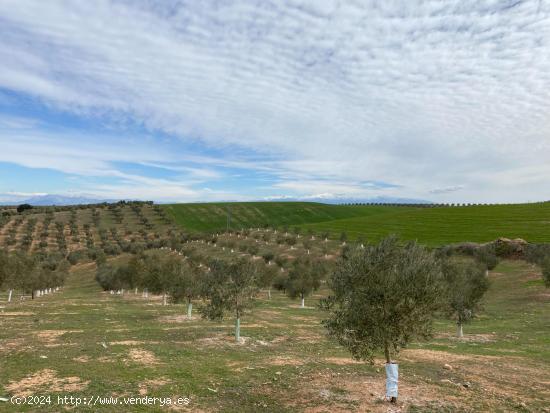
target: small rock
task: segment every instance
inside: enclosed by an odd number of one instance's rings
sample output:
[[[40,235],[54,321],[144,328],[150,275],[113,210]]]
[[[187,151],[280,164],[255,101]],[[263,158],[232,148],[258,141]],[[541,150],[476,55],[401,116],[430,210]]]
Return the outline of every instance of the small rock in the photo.
[[[283,373],[280,371],[275,372],[276,375],[280,375]]]
[[[442,383],[454,384],[451,380],[447,379],[442,379],[441,382]]]
[[[453,369],[453,367],[449,364],[444,364],[443,368],[447,370],[448,370],[452,371]]]
[[[48,357],[44,355],[40,355],[40,358],[43,359],[47,359]]]
[[[467,382],[466,382],[461,385],[465,388],[470,388],[471,384]]]

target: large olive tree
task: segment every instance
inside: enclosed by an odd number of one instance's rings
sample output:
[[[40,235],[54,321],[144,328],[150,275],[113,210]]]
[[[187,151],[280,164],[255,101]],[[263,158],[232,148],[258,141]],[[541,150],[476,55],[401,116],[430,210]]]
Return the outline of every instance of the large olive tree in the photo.
[[[432,331],[432,319],[439,306],[442,288],[441,283],[441,269],[438,261],[430,251],[414,242],[401,245],[397,237],[390,236],[377,244],[351,250],[339,262],[329,280],[332,293],[320,303],[323,308],[328,311],[328,318],[322,322],[332,337],[349,350],[354,358],[372,362],[377,351],[383,351],[386,360],[387,386],[386,395],[393,401],[397,401],[397,364],[392,363],[392,355],[396,354],[412,340],[430,338]]]

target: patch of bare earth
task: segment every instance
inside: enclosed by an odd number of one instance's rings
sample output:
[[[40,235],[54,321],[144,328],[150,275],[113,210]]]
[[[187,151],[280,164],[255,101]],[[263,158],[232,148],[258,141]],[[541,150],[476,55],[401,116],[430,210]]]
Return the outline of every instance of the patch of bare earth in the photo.
[[[550,398],[550,388],[548,379],[547,368],[543,365],[537,365],[530,361],[521,357],[513,356],[498,356],[457,354],[441,351],[415,349],[403,351],[401,358],[409,361],[436,364],[442,368],[442,382],[449,384],[469,383],[474,392],[488,404],[494,406],[501,406],[504,400],[513,405],[522,406],[528,406],[534,403],[542,403]]]
[[[435,336],[435,338],[442,338],[460,342],[470,342],[485,343],[494,342],[498,340],[496,334],[467,334],[462,337],[458,337],[450,333],[440,333]]]
[[[171,383],[171,380],[168,379],[164,377],[159,377],[161,378],[153,379],[148,379],[140,383],[139,384],[139,393],[142,397],[143,396],[147,395],[150,390],[154,390],[159,388],[167,384]]]
[[[18,381],[12,381],[5,387],[7,391],[16,396],[23,397],[28,396],[40,392],[67,392],[67,393],[80,391],[88,387],[89,381],[83,381],[78,377],[74,376],[68,377],[58,377],[56,370],[47,369],[43,369]]]
[[[74,345],[74,343],[71,343],[66,340],[65,339],[63,343],[58,340],[65,334],[70,333],[82,333],[84,330],[44,330],[36,332],[37,338],[44,343],[44,347],[57,347],[63,345]]]
[[[142,349],[132,349],[128,353],[131,361],[148,366],[153,366],[159,364],[160,362],[156,356],[150,351]]]
[[[276,357],[271,358],[267,361],[267,365],[272,366],[297,366],[305,364],[305,362],[302,358],[298,358],[287,356],[278,356]]]
[[[120,341],[116,341],[110,342],[107,344],[112,345],[116,345],[131,346],[135,346],[144,344],[147,343],[143,341],[133,340],[124,340]],[[147,342],[149,343],[155,344],[159,342]]]
[[[378,376],[368,376],[346,375],[333,372],[320,372],[310,376],[304,376],[292,397],[282,397],[287,407],[293,410],[311,413],[332,412],[348,412],[352,411],[363,412],[406,412],[411,405],[422,406],[431,401],[441,399],[443,396],[436,385],[426,384],[414,384],[404,380],[400,380],[399,385],[400,396],[397,404],[390,404],[384,400],[385,388],[385,378],[383,372]],[[446,408],[460,406],[459,392],[455,395],[446,393],[444,399]]]
[[[327,362],[332,364],[341,365],[350,365],[361,364],[365,364],[365,362],[355,360],[349,357],[330,357],[323,359]]]
[[[12,317],[27,316],[31,316],[35,314],[34,312],[16,312],[18,311],[11,312],[7,312],[1,311],[0,314],[0,316],[5,317]]]
[[[159,321],[169,323],[181,323],[193,321],[196,321],[200,319],[200,317],[194,316],[193,315],[190,319],[186,315],[180,314],[182,315],[175,315],[165,316],[159,317]]]

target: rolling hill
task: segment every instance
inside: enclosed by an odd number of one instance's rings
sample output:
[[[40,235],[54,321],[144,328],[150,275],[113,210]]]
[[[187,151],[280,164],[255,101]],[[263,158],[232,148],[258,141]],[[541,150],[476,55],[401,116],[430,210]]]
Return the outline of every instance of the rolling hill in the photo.
[[[390,233],[395,233],[406,239],[416,239],[422,243],[432,246],[464,241],[485,242],[501,237],[522,238],[532,242],[550,242],[550,203],[440,207],[362,205],[331,205],[301,202],[260,202],[252,203],[173,204],[163,206],[176,223],[189,231],[213,231],[226,229],[227,223],[227,210],[231,211],[231,228],[236,229],[265,225],[274,226],[300,226],[302,230],[327,231],[335,238],[344,230],[351,239],[361,236],[368,240],[376,240]]]

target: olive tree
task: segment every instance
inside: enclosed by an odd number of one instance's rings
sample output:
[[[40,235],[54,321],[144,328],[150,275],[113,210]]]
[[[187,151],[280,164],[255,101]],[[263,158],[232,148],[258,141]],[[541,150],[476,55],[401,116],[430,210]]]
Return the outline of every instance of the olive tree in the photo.
[[[285,289],[286,292],[289,297],[294,299],[299,297],[301,300],[301,308],[305,308],[305,297],[309,295],[320,287],[320,283],[324,272],[324,269],[318,261],[313,261],[306,257],[302,257],[294,261],[287,278]]]
[[[499,259],[495,252],[494,248],[495,247],[491,248],[487,246],[484,246],[479,248],[474,251],[474,258],[486,269],[485,273],[488,277],[488,271],[492,270],[499,264]]]
[[[17,274],[17,265],[16,267],[14,260],[6,250],[0,250],[0,288],[5,287],[8,289],[8,297],[7,301],[10,302],[12,297],[13,289],[15,288],[19,274]]]
[[[174,272],[172,282],[169,290],[172,300],[177,303],[183,301],[187,302],[187,316],[190,320],[192,316],[193,299],[195,299],[199,296],[200,290],[200,281],[203,271],[197,266],[180,260],[178,265],[174,267]]]
[[[488,289],[490,284],[489,280],[486,275],[486,267],[476,262],[456,259],[443,260],[442,267],[446,290],[445,298],[447,313],[456,320],[458,337],[463,337],[463,324],[471,321],[474,317],[480,301]]]
[[[179,274],[182,261],[179,256],[171,255],[146,256],[145,267],[144,283],[150,291],[156,294],[161,294],[163,298],[163,305],[167,305],[167,300],[168,294],[173,282],[174,278]]]
[[[258,283],[259,288],[267,288],[267,295],[268,299],[271,299],[271,289],[273,285],[274,281],[277,276],[279,272],[276,267],[267,264],[260,267],[259,266]]]
[[[329,296],[321,301],[321,307],[328,312],[328,318],[323,321],[323,325],[327,328],[329,335],[349,350],[355,359],[373,362],[375,352],[383,351],[385,357],[387,379],[386,396],[395,403],[397,399],[397,364],[392,362],[392,355],[396,354],[413,339],[430,337],[432,332],[432,322],[434,315],[440,304],[441,286],[441,269],[438,261],[430,251],[414,242],[409,242],[402,246],[396,237],[390,236],[376,244],[354,249],[338,262],[329,280],[329,285],[332,291]]]
[[[238,343],[240,340],[240,323],[241,317],[246,309],[250,308],[258,292],[258,269],[256,265],[248,260],[239,259],[234,261],[228,262],[217,260],[211,261],[209,265],[211,271],[207,272],[203,278],[202,293],[208,300],[207,304],[199,309],[203,317],[213,320],[222,319],[226,312],[233,313],[235,317],[235,338]]]
[[[118,273],[116,268],[106,263],[103,263],[97,266],[95,279],[102,288],[104,290],[113,292],[114,290],[118,290],[122,288],[122,280]]]

